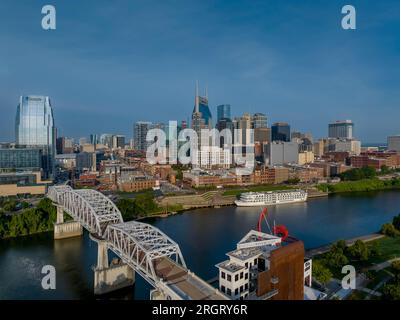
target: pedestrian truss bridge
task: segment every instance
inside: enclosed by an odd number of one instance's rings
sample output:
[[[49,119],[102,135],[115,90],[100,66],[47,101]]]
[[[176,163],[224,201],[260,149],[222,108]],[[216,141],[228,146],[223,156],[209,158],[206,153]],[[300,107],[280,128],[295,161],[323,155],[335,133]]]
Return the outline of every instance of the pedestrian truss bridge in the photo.
[[[154,287],[152,294],[152,299],[205,300],[217,300],[228,299],[225,295],[187,269],[186,264],[178,244],[157,228],[151,225],[135,221],[124,222],[121,213],[113,202],[100,192],[89,189],[73,189],[69,186],[63,185],[49,187],[47,195],[57,206],[60,213],[66,212],[70,216],[91,234],[92,239],[105,244],[107,249],[112,250],[125,263]],[[58,222],[63,219],[57,217]]]

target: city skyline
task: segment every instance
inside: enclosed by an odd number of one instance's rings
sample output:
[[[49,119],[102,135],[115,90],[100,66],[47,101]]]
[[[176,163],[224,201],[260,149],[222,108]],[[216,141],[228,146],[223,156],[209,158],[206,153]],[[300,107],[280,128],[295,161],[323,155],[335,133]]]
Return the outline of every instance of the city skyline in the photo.
[[[254,2],[251,6],[241,1],[233,3],[220,1],[216,3],[204,2],[182,6],[179,10],[169,4],[124,2],[117,8],[100,2],[95,8],[85,3],[76,6],[64,2],[54,1],[57,12],[57,30],[45,31],[40,28],[40,3],[23,4],[6,1],[0,5],[4,27],[0,29],[0,40],[8,46],[0,52],[0,58],[8,63],[0,69],[0,86],[6,89],[0,93],[0,133],[1,141],[13,141],[15,110],[20,95],[44,95],[52,98],[59,136],[88,136],[92,133],[112,132],[132,137],[132,124],[137,121],[166,122],[170,120],[188,120],[193,108],[194,84],[197,78],[203,87],[208,86],[209,103],[213,119],[217,117],[216,106],[230,103],[232,116],[241,116],[244,112],[266,114],[269,124],[276,122],[288,122],[293,130],[312,133],[314,137],[327,137],[327,124],[336,120],[352,119],[355,124],[355,137],[365,142],[384,143],[387,136],[399,133],[396,117],[400,98],[397,89],[400,83],[396,37],[399,29],[398,4],[394,1],[370,4],[354,1],[358,14],[358,29],[353,31],[345,31],[340,28],[341,4],[318,1],[295,6],[292,1],[281,4],[270,2]],[[151,14],[157,22],[150,25],[145,18]],[[22,19],[16,19],[7,12],[19,12]],[[192,19],[199,15],[203,19]]]

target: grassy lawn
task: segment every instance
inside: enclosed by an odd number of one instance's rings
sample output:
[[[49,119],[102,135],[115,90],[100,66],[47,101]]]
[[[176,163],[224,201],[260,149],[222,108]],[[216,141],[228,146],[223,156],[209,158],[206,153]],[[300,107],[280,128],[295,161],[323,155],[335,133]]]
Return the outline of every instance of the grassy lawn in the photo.
[[[366,262],[370,264],[383,262],[391,259],[400,257],[400,237],[383,237],[385,238],[378,239],[367,243],[367,246],[371,247],[374,243],[378,245],[380,253],[380,255],[376,257],[373,257]]]
[[[379,250],[379,255],[371,257],[366,261],[359,261],[349,260],[348,264],[353,265],[358,272],[363,269],[385,261],[400,257],[400,237],[386,237],[367,242],[366,245],[369,247],[378,246]],[[341,268],[335,268],[322,262],[332,273],[334,278],[340,279],[344,276],[341,272]],[[323,261],[327,254],[326,253],[313,257],[315,261],[319,260]],[[381,277],[384,273],[377,272],[377,277]]]
[[[236,196],[244,192],[262,192],[279,190],[283,190],[294,189],[294,187],[285,185],[260,185],[256,186],[250,186],[246,188],[228,190],[223,193],[224,196],[230,196],[234,195]]]
[[[373,289],[383,280],[389,276],[391,276],[391,267],[387,267],[389,268],[386,268],[376,272],[373,279],[368,283],[366,287],[372,290]]]

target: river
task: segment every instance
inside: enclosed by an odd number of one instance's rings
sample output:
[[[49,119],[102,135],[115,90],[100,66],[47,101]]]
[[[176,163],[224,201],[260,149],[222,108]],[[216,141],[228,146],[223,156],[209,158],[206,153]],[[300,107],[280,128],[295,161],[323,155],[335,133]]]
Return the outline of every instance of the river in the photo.
[[[93,299],[93,273],[91,268],[96,263],[97,247],[85,231],[84,237],[54,241],[52,233],[48,233],[8,240],[0,240],[0,299]],[[282,205],[269,208],[269,221],[286,225],[291,235],[304,241],[306,248],[317,247],[337,240],[356,237],[378,231],[382,224],[389,221],[400,212],[400,191],[384,191],[352,194],[333,195],[325,198],[311,199],[305,203]],[[223,207],[218,209],[203,209],[193,210],[166,218],[149,219],[145,221],[158,227],[179,244],[189,269],[205,279],[213,278],[216,274],[215,264],[227,258],[225,253],[234,249],[237,242],[252,228],[257,224],[260,208]],[[105,296],[110,299],[148,299],[150,286],[137,274],[135,287]],[[43,290],[41,286],[41,270],[43,265],[54,265],[57,273],[55,290]]]

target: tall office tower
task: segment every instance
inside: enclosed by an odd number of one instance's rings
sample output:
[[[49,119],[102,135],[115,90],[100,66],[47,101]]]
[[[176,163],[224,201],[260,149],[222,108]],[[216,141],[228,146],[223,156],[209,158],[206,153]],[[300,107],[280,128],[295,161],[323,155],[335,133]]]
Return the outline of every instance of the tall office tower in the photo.
[[[56,131],[51,103],[49,97],[43,96],[21,96],[17,109],[15,125],[16,144],[19,146],[25,146],[29,148],[38,148],[42,150],[42,158],[43,174],[46,179],[53,179],[55,174],[56,133]]]
[[[345,120],[343,121],[337,121],[334,123],[330,123],[329,126],[329,135],[328,133],[329,138],[340,138],[353,139],[354,135],[354,123],[350,120]]]
[[[115,149],[119,148],[123,149],[125,146],[125,136],[123,135],[114,135],[113,137],[112,148]]]
[[[225,104],[223,105],[218,105],[217,108],[217,122],[224,118],[227,119],[231,119],[231,107],[229,104]]]
[[[238,140],[234,140],[238,142],[239,142],[244,145],[247,144],[253,143],[253,137],[250,136],[247,129],[252,129],[252,125],[251,118],[250,114],[244,112],[243,116],[237,119],[237,127],[238,129],[242,129],[241,133],[241,137],[237,137]]]
[[[259,128],[267,128],[267,118],[265,114],[261,113],[255,113],[252,118],[252,126],[254,129]]]
[[[57,154],[62,154],[73,153],[74,151],[74,142],[73,138],[62,137],[58,137],[56,140],[56,146]]]
[[[98,142],[98,138],[97,134],[90,134],[90,143],[94,145],[96,145]]]
[[[198,91],[198,85],[196,84],[195,105],[194,110],[192,114],[192,124],[191,128],[197,133],[198,141],[199,146],[201,142],[201,130],[205,128],[206,128],[206,122],[201,111],[200,110],[200,98]]]
[[[387,139],[388,146],[388,150],[392,151],[396,151],[399,152],[400,150],[400,135],[397,135],[393,136],[389,136]]]
[[[272,141],[278,141],[289,142],[290,140],[290,126],[286,123],[280,122],[276,122],[278,123],[274,123],[271,127],[271,131]]]
[[[146,141],[146,136],[148,131],[153,128],[153,124],[151,122],[139,121],[134,124],[134,143],[135,149],[141,151],[146,152],[147,148],[150,144],[150,143]]]
[[[208,104],[208,97],[207,90],[205,96],[200,96],[199,94],[198,83],[196,83],[196,84],[195,104],[192,115],[192,121],[195,113],[199,113],[201,117],[204,121],[206,127],[211,128],[212,126],[212,117]]]
[[[113,147],[112,146],[112,139],[113,136],[114,135],[105,133],[100,135],[100,144],[107,146],[109,148]]]
[[[233,139],[234,129],[234,125],[231,119],[229,118],[220,118],[216,125],[216,129],[221,133],[224,129],[230,130],[230,133]],[[228,144],[228,141],[225,141],[223,136],[220,136],[220,138],[219,145],[222,149],[227,142]]]
[[[255,128],[254,131],[254,140],[255,142],[264,143],[270,143],[271,141],[271,128]]]

